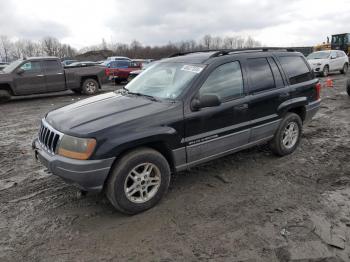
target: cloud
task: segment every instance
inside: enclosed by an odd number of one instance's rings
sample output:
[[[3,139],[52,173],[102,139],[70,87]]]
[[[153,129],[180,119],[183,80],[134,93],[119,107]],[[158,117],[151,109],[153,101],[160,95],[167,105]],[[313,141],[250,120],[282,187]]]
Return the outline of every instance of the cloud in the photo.
[[[26,13],[22,14],[18,12],[17,6],[11,1],[0,1],[0,34],[9,36],[11,38],[17,38],[40,39],[46,36],[52,36],[57,38],[61,38],[65,37],[69,34],[69,30],[68,25],[65,25],[57,21],[47,20],[43,20],[38,17],[34,17],[30,15],[30,10]]]
[[[185,40],[197,40],[206,34],[223,36],[234,35],[251,36],[264,44],[273,46],[294,45],[314,45],[323,41],[332,34],[350,31],[348,27],[350,9],[349,0],[333,0],[330,6],[329,0],[215,0],[183,0],[179,1],[169,0],[108,0],[98,3],[94,0],[33,0],[29,1],[11,0],[0,0],[0,34],[4,34],[14,38],[22,38],[39,39],[48,35],[56,37],[79,48],[84,46],[99,44],[103,38],[108,41],[114,41],[128,43],[135,39],[144,44],[153,45],[158,45]]]
[[[281,4],[281,1],[272,0],[268,1],[258,1],[254,3],[251,1],[233,1],[227,0],[215,1],[200,0],[166,1],[157,0],[143,1],[129,0],[127,6],[116,1],[115,6],[115,10],[123,10],[116,13],[117,18],[109,19],[106,24],[114,32],[116,36],[130,41],[136,36],[141,38],[144,42],[152,44],[156,43],[160,44],[165,43],[170,40],[175,41],[197,38],[207,34],[220,35],[248,31],[260,30],[275,25],[289,21],[285,14],[293,11],[295,1],[290,1],[286,4]]]

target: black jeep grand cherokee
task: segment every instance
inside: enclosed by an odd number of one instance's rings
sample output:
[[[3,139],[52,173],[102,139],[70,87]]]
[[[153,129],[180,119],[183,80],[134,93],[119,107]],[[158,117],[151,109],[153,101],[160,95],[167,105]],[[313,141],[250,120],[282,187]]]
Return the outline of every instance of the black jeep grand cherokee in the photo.
[[[292,153],[299,144],[303,124],[314,116],[320,105],[320,85],[302,54],[289,50],[266,48],[259,49],[207,51],[177,54],[155,63],[121,90],[93,97],[48,113],[42,122],[38,137],[33,143],[35,156],[54,174],[86,191],[105,191],[108,198],[115,208],[127,214],[134,214],[153,207],[167,191],[172,173],[189,168],[193,166],[261,143],[269,142],[274,153],[281,156]]]

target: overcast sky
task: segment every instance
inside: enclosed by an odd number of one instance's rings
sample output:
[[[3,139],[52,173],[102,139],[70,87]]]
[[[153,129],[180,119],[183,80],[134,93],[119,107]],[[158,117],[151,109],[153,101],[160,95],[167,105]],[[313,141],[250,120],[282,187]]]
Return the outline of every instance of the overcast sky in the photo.
[[[314,45],[323,41],[332,34],[350,31],[350,0],[256,0],[153,0],[53,0],[0,0],[0,35],[7,35],[14,39],[28,38],[36,40],[46,36],[54,36],[63,42],[79,48],[89,45],[100,44],[103,37],[107,42],[112,41],[128,43],[135,39],[144,44],[158,45],[185,40],[197,40],[206,34],[225,36],[230,35],[250,36],[268,46],[285,46]]]

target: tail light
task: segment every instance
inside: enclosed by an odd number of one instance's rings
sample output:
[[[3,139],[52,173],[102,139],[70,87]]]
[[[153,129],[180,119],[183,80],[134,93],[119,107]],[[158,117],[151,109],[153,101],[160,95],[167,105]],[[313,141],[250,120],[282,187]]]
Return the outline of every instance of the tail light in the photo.
[[[320,99],[321,87],[321,83],[319,82],[315,85],[316,95],[316,100],[319,100]]]
[[[108,76],[110,75],[110,70],[111,69],[107,68],[105,70],[105,75]]]

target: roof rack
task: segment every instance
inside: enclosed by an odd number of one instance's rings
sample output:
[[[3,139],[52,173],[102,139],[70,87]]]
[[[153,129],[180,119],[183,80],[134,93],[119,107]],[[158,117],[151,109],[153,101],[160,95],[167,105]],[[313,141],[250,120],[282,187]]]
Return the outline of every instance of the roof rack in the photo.
[[[193,53],[201,53],[214,52],[213,54],[209,56],[209,58],[221,56],[230,54],[231,53],[249,52],[253,52],[257,51],[261,52],[274,51],[279,51],[292,52],[296,51],[292,48],[278,47],[258,47],[254,48],[250,48],[232,49],[214,49],[202,50],[187,52],[181,52],[170,55],[169,58],[174,57],[181,56]]]

